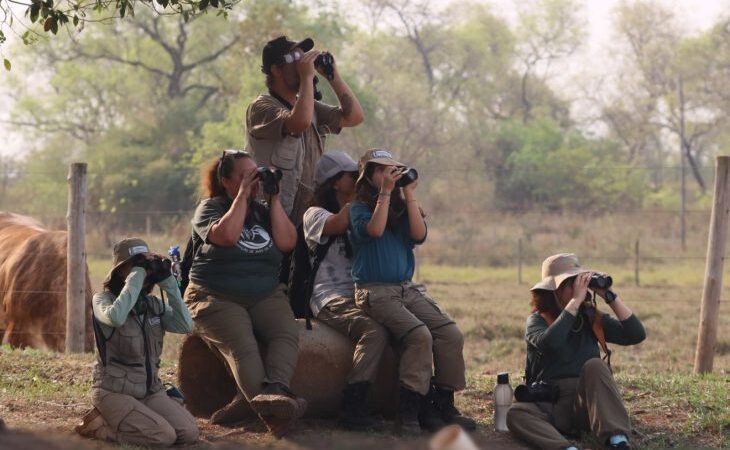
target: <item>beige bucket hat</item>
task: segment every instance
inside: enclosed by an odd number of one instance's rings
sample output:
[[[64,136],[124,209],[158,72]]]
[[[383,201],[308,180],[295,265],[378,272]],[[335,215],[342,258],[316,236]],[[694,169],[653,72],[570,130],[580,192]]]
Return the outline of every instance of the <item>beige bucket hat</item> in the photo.
[[[576,255],[572,253],[561,253],[549,257],[544,260],[542,264],[542,280],[533,286],[530,290],[535,290],[539,289],[551,291],[555,291],[564,280],[582,273],[593,272],[591,269],[581,267]]]

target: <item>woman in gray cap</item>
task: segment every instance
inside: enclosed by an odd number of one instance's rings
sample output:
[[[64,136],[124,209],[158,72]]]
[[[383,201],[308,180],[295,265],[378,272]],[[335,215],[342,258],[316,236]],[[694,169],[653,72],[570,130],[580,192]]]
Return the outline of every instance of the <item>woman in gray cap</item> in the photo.
[[[192,320],[182,300],[176,279],[171,275],[170,261],[158,255],[150,253],[147,245],[142,239],[130,238],[121,241],[114,246],[113,267],[103,283],[104,291],[93,296],[93,314],[95,337],[98,350],[92,385],[92,401],[94,408],[85,416],[82,424],[75,430],[85,436],[127,444],[168,446],[195,442],[198,438],[198,429],[194,418],[182,405],[182,398],[168,396],[158,375],[165,332],[188,333],[192,331]],[[155,284],[159,285],[162,299],[152,295],[151,291]]]
[[[349,225],[349,204],[355,197],[355,183],[358,173],[358,164],[343,151],[330,151],[322,156],[315,166],[315,186],[313,206],[307,209],[303,217],[304,234],[307,245],[315,255],[321,248],[325,251],[315,275],[309,306],[315,318],[350,338],[355,345],[352,368],[348,376],[344,393],[339,423],[343,428],[361,431],[379,428],[379,423],[368,415],[367,399],[370,388],[376,377],[380,360],[388,338],[387,331],[356,306],[354,298],[354,283],[351,276],[352,250],[347,233]]]
[[[511,432],[535,448],[577,450],[576,445],[563,435],[591,432],[610,448],[630,449],[629,439],[630,429],[629,417],[610,369],[610,351],[605,344],[634,345],[645,340],[645,331],[641,322],[614,292],[609,289],[611,284],[604,275],[603,282],[591,281],[594,274],[590,269],[582,268],[575,254],[564,253],[548,257],[542,264],[543,279],[531,289],[533,313],[527,319],[526,331],[527,351],[526,383],[530,388],[523,386],[525,397],[516,391],[518,400],[508,412],[507,423]],[[589,287],[611,307],[617,319],[597,311]],[[608,357],[609,365],[600,358],[599,343]]]

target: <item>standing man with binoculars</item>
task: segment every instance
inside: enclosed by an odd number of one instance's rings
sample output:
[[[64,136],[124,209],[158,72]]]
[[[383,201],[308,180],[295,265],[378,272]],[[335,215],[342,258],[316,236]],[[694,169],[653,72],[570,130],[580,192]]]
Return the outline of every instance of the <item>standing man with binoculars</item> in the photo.
[[[577,436],[581,432],[591,432],[610,449],[630,449],[630,427],[629,417],[610,369],[610,352],[605,344],[634,345],[645,340],[645,331],[641,322],[611,288],[611,277],[581,267],[575,254],[566,253],[549,256],[542,264],[542,280],[531,289],[533,313],[527,318],[526,330],[527,352],[526,383],[515,390],[516,402],[508,412],[507,423],[511,432],[534,448],[576,450],[577,446],[563,435]],[[617,318],[598,312],[589,289],[604,300]],[[607,363],[600,359],[599,344],[606,354]]]
[[[352,127],[361,123],[364,118],[362,107],[350,88],[341,77],[331,54],[314,50],[314,42],[310,37],[296,43],[285,36],[281,36],[268,42],[262,52],[262,71],[266,76],[267,94],[259,95],[248,107],[246,116],[247,138],[247,148],[254,156],[259,164],[275,167],[282,170],[283,176],[280,182],[282,205],[294,224],[298,226],[313,197],[314,166],[323,153],[326,134],[337,133],[344,127]],[[339,101],[339,107],[320,102],[321,94],[315,89],[319,78],[315,76],[315,70],[327,79]]]

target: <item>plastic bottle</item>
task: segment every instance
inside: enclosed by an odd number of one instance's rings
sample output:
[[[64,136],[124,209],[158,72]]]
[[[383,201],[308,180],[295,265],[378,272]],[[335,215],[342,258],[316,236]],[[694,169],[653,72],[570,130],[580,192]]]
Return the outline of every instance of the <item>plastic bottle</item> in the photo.
[[[509,382],[509,374],[506,372],[497,373],[497,384],[494,391],[494,396],[495,412],[494,417],[495,431],[504,432],[508,431],[507,423],[506,421],[507,413],[512,403],[513,390]]]
[[[168,251],[168,255],[170,256],[172,264],[172,273],[175,277],[178,283],[178,287],[180,285],[182,277],[181,276],[181,260],[179,246],[171,246]]]

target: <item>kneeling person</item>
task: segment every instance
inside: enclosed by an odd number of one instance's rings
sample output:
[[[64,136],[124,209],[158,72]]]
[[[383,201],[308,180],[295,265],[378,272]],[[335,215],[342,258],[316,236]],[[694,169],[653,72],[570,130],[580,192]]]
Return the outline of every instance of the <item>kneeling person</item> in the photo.
[[[315,189],[313,206],[306,210],[303,219],[304,234],[308,247],[314,251],[322,246],[327,248],[315,276],[310,306],[314,316],[321,322],[348,336],[355,345],[352,368],[347,379],[348,383],[345,389],[339,424],[346,429],[365,430],[378,428],[378,423],[368,416],[367,399],[369,390],[376,377],[380,360],[388,338],[386,330],[356,306],[354,298],[354,283],[351,275],[352,251],[347,232],[349,225],[349,202],[355,199],[355,183],[358,172],[358,164],[344,153],[336,150],[323,155],[315,167]]]
[[[147,244],[140,239],[133,238],[120,241],[114,248],[114,267],[105,279],[103,292],[93,295],[94,330],[98,349],[92,387],[92,402],[94,407],[84,418],[84,422],[75,430],[85,436],[128,444],[168,446],[196,442],[199,433],[194,417],[183,407],[181,402],[168,396],[158,375],[165,331],[176,333],[188,333],[192,331],[192,319],[182,299],[175,278],[171,275],[169,261],[150,253]],[[163,300],[149,294],[156,283],[164,291]]]

